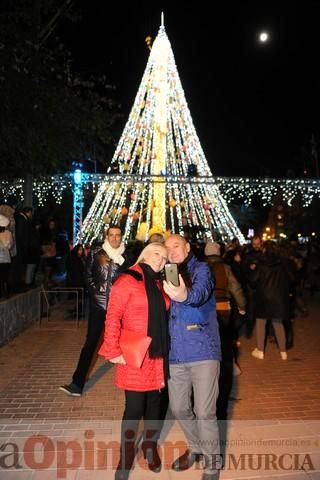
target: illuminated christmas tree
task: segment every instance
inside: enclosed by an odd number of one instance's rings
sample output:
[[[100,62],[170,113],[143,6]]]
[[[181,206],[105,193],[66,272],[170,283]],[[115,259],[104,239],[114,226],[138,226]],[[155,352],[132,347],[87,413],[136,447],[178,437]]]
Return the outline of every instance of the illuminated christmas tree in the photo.
[[[169,232],[193,235],[197,237],[218,238],[227,241],[236,236],[242,241],[245,241],[216,185],[198,138],[179,77],[172,49],[163,25],[162,25],[152,47],[148,61],[135,101],[108,170],[106,180],[100,187],[82,227],[82,241],[87,242],[99,236],[110,223],[119,224],[123,227],[125,239],[136,238],[146,241],[152,233]]]

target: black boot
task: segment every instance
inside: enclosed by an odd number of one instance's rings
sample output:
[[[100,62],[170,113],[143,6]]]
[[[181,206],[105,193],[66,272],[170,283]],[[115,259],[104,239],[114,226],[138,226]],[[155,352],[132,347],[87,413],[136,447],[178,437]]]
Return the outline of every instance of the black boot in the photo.
[[[114,480],[128,480],[130,472],[132,465],[129,467],[129,465],[124,463],[121,457],[120,460],[116,470]]]
[[[130,470],[123,470],[119,464],[115,472],[115,475],[114,480],[128,480],[129,476]]]
[[[143,453],[144,457],[147,461],[149,470],[150,470],[155,473],[159,473],[161,470],[162,466],[161,459],[160,459],[157,447],[157,443],[155,441],[151,441],[145,440],[147,441],[144,441],[141,448],[142,448]]]
[[[174,461],[171,467],[173,470],[178,471],[183,471],[188,469],[192,467],[195,462],[198,463],[201,461],[202,455],[201,453],[195,453],[189,451],[189,450],[185,450],[187,451]]]
[[[122,436],[120,450],[120,458],[119,463],[115,472],[115,480],[128,480],[129,475],[133,465],[136,453],[135,440],[136,436],[134,430],[127,430],[126,432],[122,431]]]

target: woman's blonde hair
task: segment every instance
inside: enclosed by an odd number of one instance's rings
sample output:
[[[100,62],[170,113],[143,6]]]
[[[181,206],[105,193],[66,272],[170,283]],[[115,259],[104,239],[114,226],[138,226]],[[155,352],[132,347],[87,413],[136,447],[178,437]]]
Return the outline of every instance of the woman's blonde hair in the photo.
[[[155,250],[160,247],[161,248],[165,250],[167,250],[164,244],[159,242],[154,242],[149,244],[142,250],[135,264],[142,263],[144,259],[145,253],[151,251]]]

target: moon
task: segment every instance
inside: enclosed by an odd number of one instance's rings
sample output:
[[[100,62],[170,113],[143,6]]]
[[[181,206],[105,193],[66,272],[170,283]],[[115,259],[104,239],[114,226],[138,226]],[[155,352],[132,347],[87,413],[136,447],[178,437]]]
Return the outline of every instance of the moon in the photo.
[[[262,43],[266,43],[269,39],[269,34],[265,31],[259,33],[259,41]]]

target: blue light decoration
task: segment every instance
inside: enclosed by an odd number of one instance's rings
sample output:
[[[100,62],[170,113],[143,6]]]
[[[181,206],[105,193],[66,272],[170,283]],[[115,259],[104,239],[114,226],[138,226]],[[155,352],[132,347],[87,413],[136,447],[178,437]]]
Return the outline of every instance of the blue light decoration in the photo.
[[[82,163],[77,162],[73,162],[72,167],[73,165],[74,170],[73,175],[73,245],[74,247],[77,243],[81,243],[82,220],[82,216],[84,201],[83,187],[82,168],[83,167]]]

